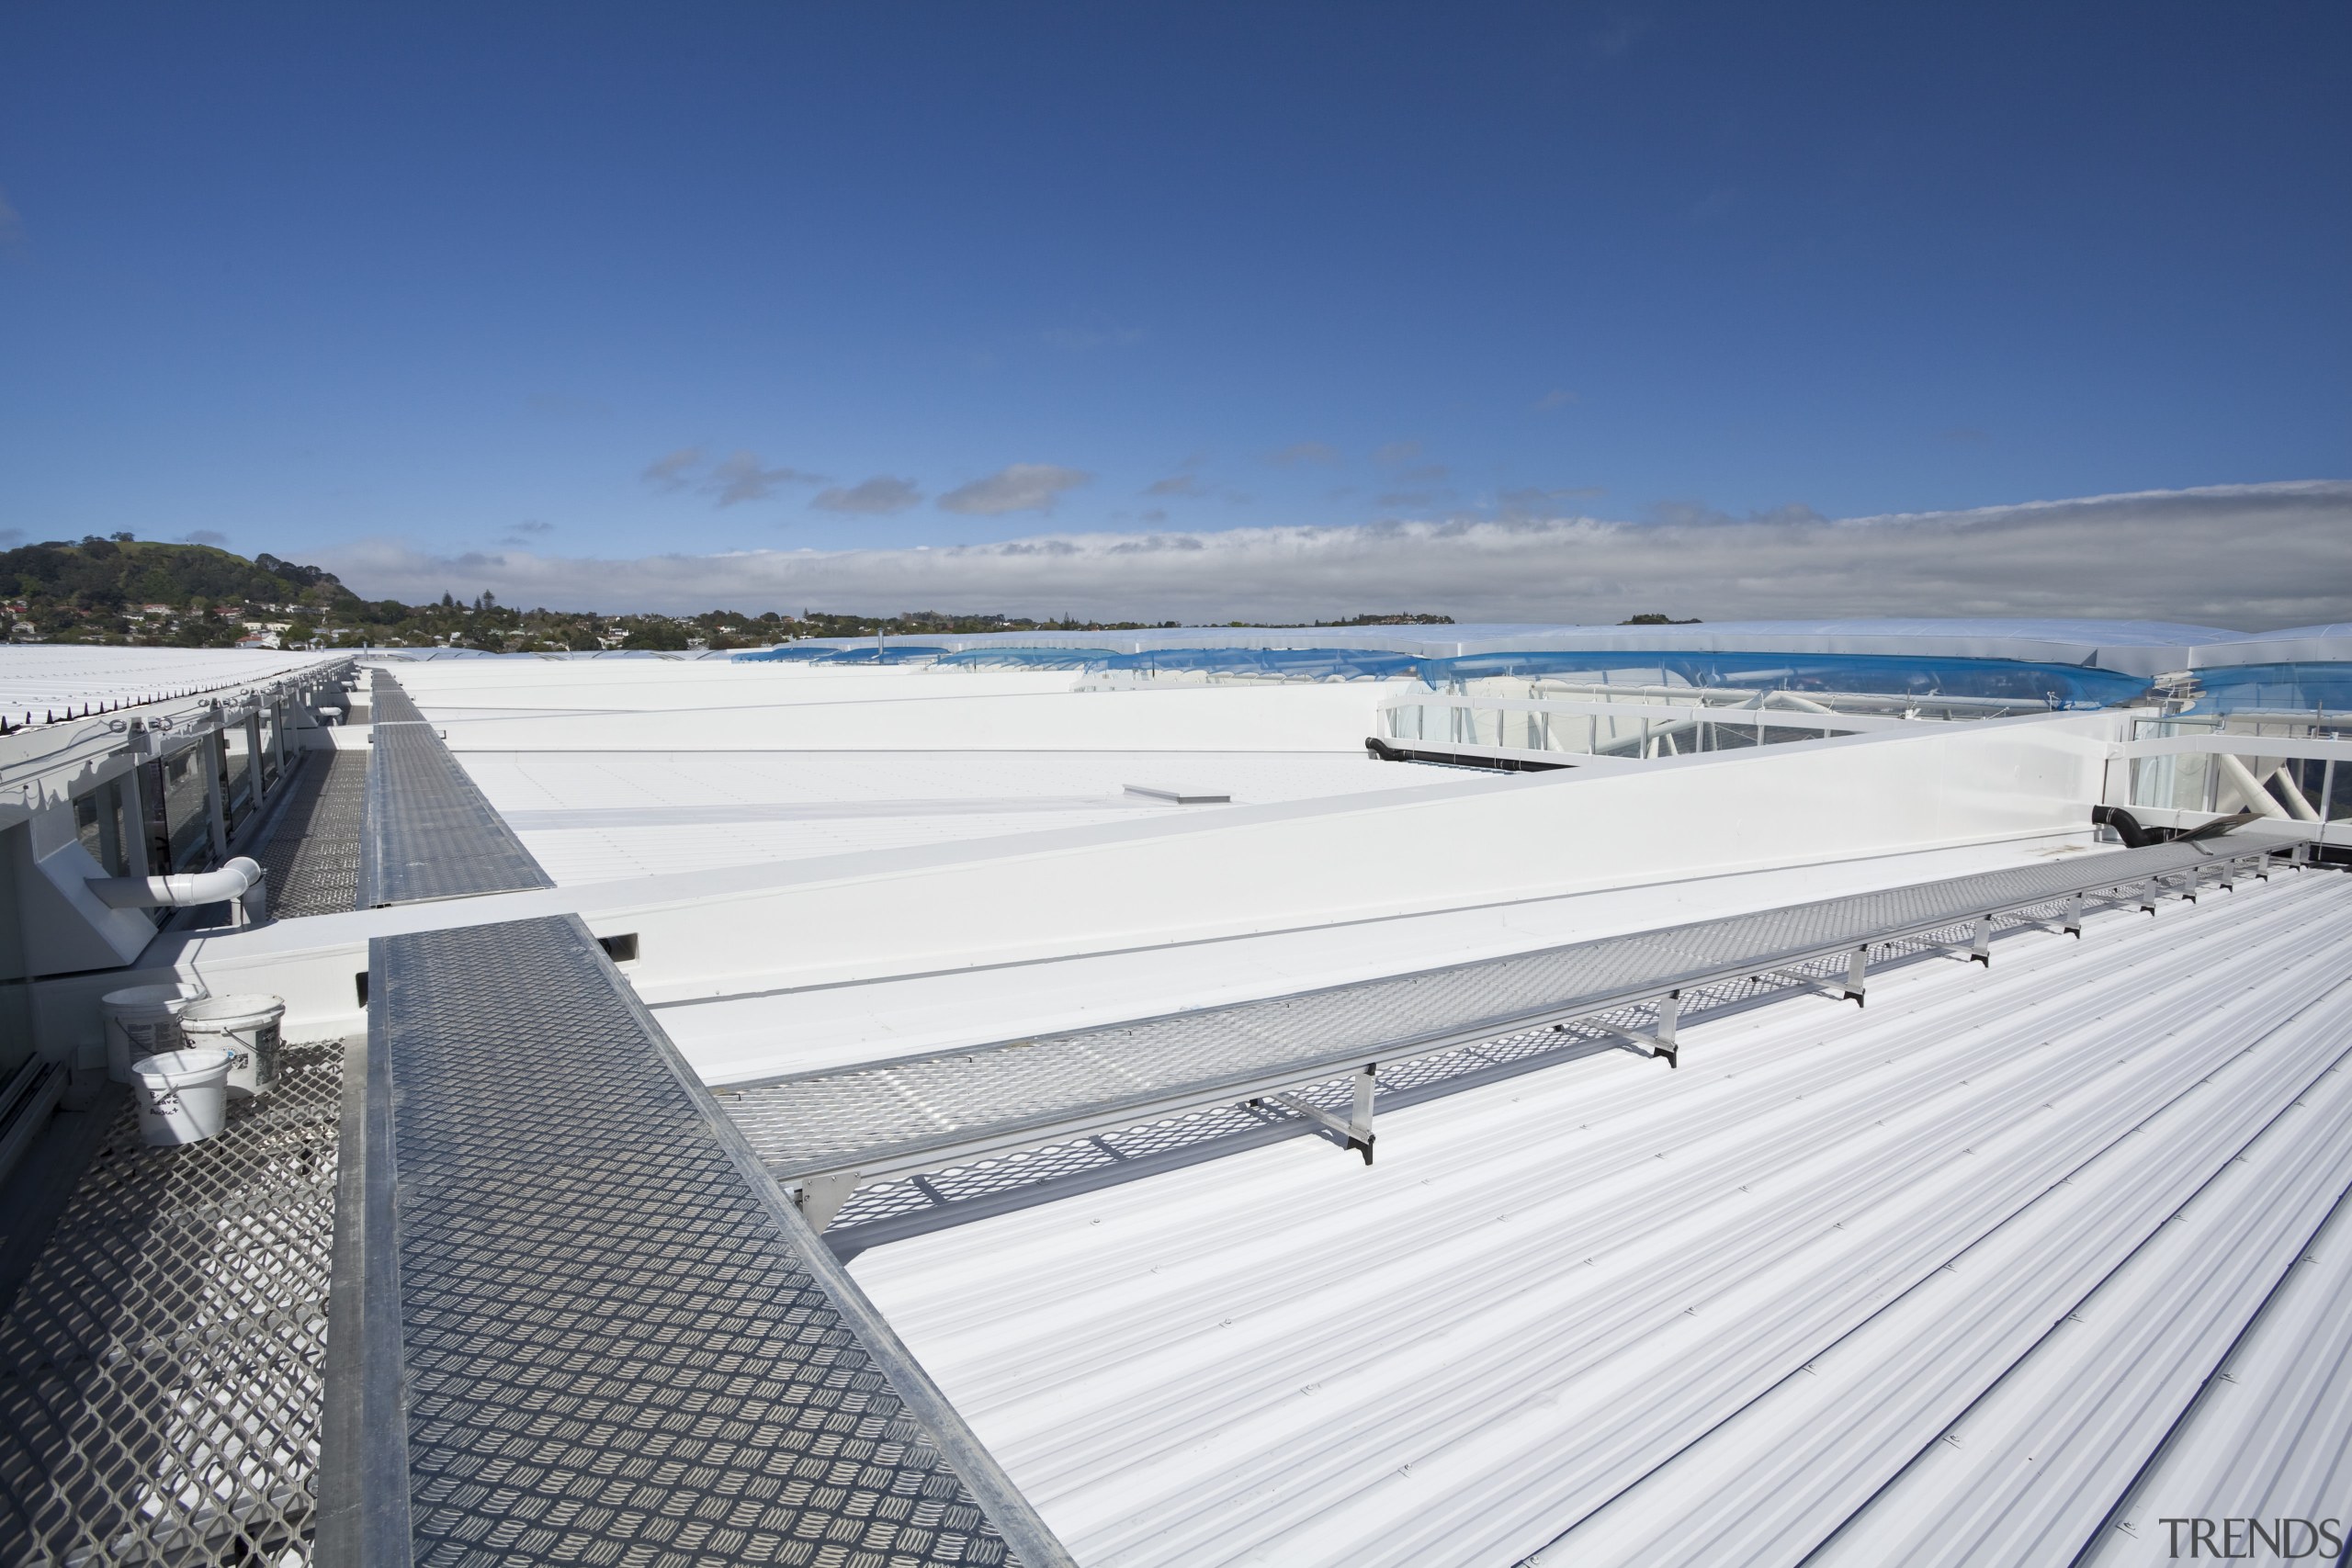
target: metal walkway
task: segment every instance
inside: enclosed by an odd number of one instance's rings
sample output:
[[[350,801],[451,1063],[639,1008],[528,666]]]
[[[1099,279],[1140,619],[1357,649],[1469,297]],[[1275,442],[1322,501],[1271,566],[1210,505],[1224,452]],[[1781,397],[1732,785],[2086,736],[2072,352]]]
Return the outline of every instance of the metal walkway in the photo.
[[[266,840],[253,852],[266,874],[270,915],[279,919],[346,911],[356,908],[369,758],[363,752],[322,750],[307,753],[290,795]]]
[[[1068,1564],[1069,1558],[762,1168],[576,918],[563,917],[376,939],[364,1096],[347,1093],[319,1560],[373,1568],[555,1562],[586,1563]]]
[[[390,675],[379,671],[373,675],[371,748],[357,905],[362,908],[546,887],[555,885],[451,755],[436,732]]]
[[[274,1563],[306,1561],[312,1519],[336,1183],[340,1047],[288,1046],[271,1095],[232,1102],[224,1134],[199,1145],[157,1149],[143,1143],[129,1094],[118,1089],[85,1116],[105,1121],[88,1162],[0,1323],[0,1562],[15,1565]]]
[[[1758,912],[1230,1006],[793,1076],[727,1089],[720,1100],[775,1177],[794,1188],[806,1217],[820,1230],[862,1185],[1092,1135],[1208,1107],[1262,1099],[1324,1128],[1372,1158],[1374,1107],[1380,1066],[1575,1021],[1596,1021],[1674,1064],[1676,1010],[1684,993],[1759,976],[1811,970],[1799,983],[1861,1001],[1871,949],[1941,934],[1986,964],[1995,918],[2042,908],[2075,930],[2088,895],[2132,888],[2150,909],[2161,890],[2193,894],[2206,875],[2262,862],[2269,847],[2186,840]],[[1287,1091],[1351,1075],[1354,1092],[1329,1105]],[[1623,1013],[1645,1003],[1650,1010],[1638,1025]]]

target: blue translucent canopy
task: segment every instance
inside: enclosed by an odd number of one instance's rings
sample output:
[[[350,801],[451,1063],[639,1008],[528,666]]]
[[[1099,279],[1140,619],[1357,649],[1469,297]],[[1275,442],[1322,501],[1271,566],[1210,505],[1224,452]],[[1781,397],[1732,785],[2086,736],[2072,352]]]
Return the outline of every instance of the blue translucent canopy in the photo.
[[[2202,668],[2195,672],[2201,691],[2188,712],[2225,714],[2247,711],[2309,713],[2322,708],[2335,713],[2352,712],[2352,662],[2289,662]]]
[[[940,668],[1005,670],[1080,670],[1119,656],[1111,650],[1099,649],[1037,647],[982,647],[947,655],[937,661]]]
[[[928,663],[944,656],[948,650],[943,647],[909,645],[882,648],[854,646],[832,650],[815,661],[822,664],[871,665],[891,665],[918,662]]]
[[[2033,703],[2059,708],[2104,706],[2129,700],[2149,689],[2145,679],[2099,668],[1989,659],[1885,657],[1868,655],[1608,650],[1481,654],[1426,662],[1426,677],[1434,686],[1493,676],[1586,676],[1630,685],[1656,680],[1695,686],[1911,696],[1956,696]]]
[[[1429,660],[1417,656],[1348,649],[1281,649],[1205,648],[1149,650],[1136,654],[1099,657],[1089,668],[1110,671],[1201,671],[1317,681],[1378,679],[1417,674]]]
[[[898,645],[880,649],[869,645],[835,646],[826,645],[796,644],[733,655],[733,662],[808,662],[831,664],[896,664],[933,661],[946,653],[945,648],[935,646]]]
[[[731,657],[732,662],[807,662],[814,660],[839,650],[833,647],[804,644],[786,644],[752,651],[734,653]]]

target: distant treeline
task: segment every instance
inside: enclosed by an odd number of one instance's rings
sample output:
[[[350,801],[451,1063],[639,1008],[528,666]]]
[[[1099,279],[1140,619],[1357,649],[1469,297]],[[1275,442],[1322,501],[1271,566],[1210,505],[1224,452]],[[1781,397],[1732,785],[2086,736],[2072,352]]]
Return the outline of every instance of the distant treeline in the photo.
[[[797,637],[910,637],[1037,631],[1062,633],[1174,628],[1180,623],[1047,619],[917,611],[888,616],[716,609],[687,616],[514,609],[485,592],[469,603],[445,592],[437,604],[362,600],[331,572],[263,553],[249,559],[212,546],[141,541],[119,534],[28,545],[0,552],[0,599],[8,600],[17,632],[47,640],[164,646],[231,646],[248,635],[248,622],[284,629],[274,634],[289,645],[458,646],[495,651],[720,649],[763,646]],[[1449,615],[1402,612],[1290,625],[1340,627],[1453,624]],[[1689,624],[1645,614],[1624,624]]]

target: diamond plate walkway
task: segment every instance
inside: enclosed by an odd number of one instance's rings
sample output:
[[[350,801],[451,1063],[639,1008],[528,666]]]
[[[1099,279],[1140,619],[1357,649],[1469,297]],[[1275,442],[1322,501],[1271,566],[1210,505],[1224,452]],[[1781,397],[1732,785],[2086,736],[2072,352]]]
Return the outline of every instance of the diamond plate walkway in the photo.
[[[469,777],[393,677],[380,671],[374,672],[371,700],[373,718],[358,904],[362,908],[548,887],[555,885]]]
[[[862,1184],[1098,1134],[1207,1107],[1264,1097],[1345,1138],[1370,1160],[1377,1067],[1552,1025],[1594,1020],[1675,1061],[1675,1011],[1683,992],[1796,970],[1804,985],[1860,999],[1871,948],[1949,934],[1985,963],[1995,917],[2044,908],[2074,927],[2085,895],[2135,888],[2149,909],[2161,890],[2191,895],[2208,873],[2261,861],[2267,846],[2187,840],[1827,900],[1136,1021],[797,1075],[724,1089],[719,1101],[820,1230]],[[1283,1092],[1343,1076],[1356,1077],[1352,1110],[1327,1108]],[[1637,1026],[1623,1010],[1645,1002],[1656,1009]]]
[[[374,1568],[528,1563],[1069,1564],[1069,1559],[766,1173],[575,917],[377,938],[365,1076],[348,1084],[327,1390],[319,1562]]]
[[[224,1134],[199,1145],[157,1149],[144,1144],[129,1095],[116,1089],[86,1116],[104,1119],[96,1145],[21,1285],[0,1315],[0,1562],[14,1565],[277,1563],[303,1561],[311,1528],[336,1179],[339,1046],[289,1045],[271,1095],[232,1102]]]

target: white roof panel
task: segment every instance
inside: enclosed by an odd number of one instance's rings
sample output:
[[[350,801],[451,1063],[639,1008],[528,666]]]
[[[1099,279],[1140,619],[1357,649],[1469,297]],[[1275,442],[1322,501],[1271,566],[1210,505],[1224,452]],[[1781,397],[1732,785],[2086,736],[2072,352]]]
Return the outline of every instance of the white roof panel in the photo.
[[[2144,916],[2095,916],[2082,942],[2032,934],[2002,943],[1991,970],[1939,962],[1883,973],[1866,1011],[1806,998],[1686,1028],[1680,1072],[1613,1052],[1384,1116],[1376,1168],[1303,1139],[869,1250],[856,1276],[1081,1562],[1464,1564],[1793,1561],[1825,1543],[1851,1562],[2064,1561],[2092,1539],[2352,1180],[2352,1074],[2333,1071],[2352,1012],[2339,956],[2352,934],[2352,879],[2315,873]],[[2320,1401],[2330,1421],[2275,1436],[2273,1472],[2324,1480],[2345,1448],[2344,1404]]]
[[[16,725],[29,712],[37,724],[52,710],[60,719],[85,705],[96,711],[250,685],[336,660],[348,656],[269,650],[143,649],[59,644],[0,644],[0,716]]]
[[[1227,794],[1234,806],[1324,798],[1423,787],[1446,774],[1338,753],[840,752],[459,752],[465,769],[560,885],[895,848],[1222,809],[1220,806],[1186,806],[1126,793],[1128,784]]]

